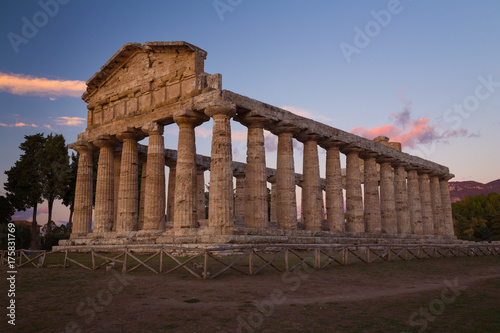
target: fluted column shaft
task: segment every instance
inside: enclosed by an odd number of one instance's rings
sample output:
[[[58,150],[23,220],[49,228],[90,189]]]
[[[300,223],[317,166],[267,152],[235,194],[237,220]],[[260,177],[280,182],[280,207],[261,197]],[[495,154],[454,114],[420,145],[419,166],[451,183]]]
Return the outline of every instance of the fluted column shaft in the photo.
[[[376,154],[372,153],[363,154],[364,162],[364,211],[366,232],[373,233],[381,233],[381,214],[380,207],[378,171],[377,172]]]
[[[277,166],[276,173],[277,192],[276,203],[276,207],[278,226],[281,229],[292,230],[296,230],[297,226],[297,209],[295,185],[295,175],[293,151],[293,133],[286,130],[278,134]]]
[[[346,151],[346,231],[351,232],[364,232],[363,212],[363,208],[361,184],[361,178],[359,160],[359,152],[362,150],[358,148],[351,148]]]
[[[165,155],[163,131],[163,125],[153,124],[150,128],[144,129],[149,135],[149,140],[147,158],[147,164],[146,168],[147,172],[144,203],[144,230],[164,230],[166,226],[165,219],[166,198],[165,179]]]
[[[396,208],[394,188],[394,171],[389,161],[384,160],[380,162],[380,198],[382,230],[383,233],[396,234],[398,231],[397,227],[396,214]]]
[[[232,154],[231,131],[231,119],[235,113],[235,105],[216,104],[207,108],[204,113],[213,118],[212,143],[211,154],[209,208],[209,226],[215,228],[219,232],[223,234],[230,234],[234,225],[233,214],[233,189]]]
[[[144,161],[142,165],[141,178],[140,186],[139,203],[139,209],[138,226],[138,230],[143,230],[144,228],[145,200],[146,193],[147,173],[147,161],[148,160]]]
[[[118,204],[120,177],[121,155],[121,149],[120,147],[120,151],[115,151],[114,154],[114,213],[114,217],[112,229],[113,232],[116,231],[117,226],[118,222]]]
[[[317,142],[314,140],[308,140],[304,142],[303,159],[303,169],[302,192],[302,222],[304,225],[306,230],[321,230],[321,223],[322,219],[321,212],[322,203],[320,181],[318,151]]]
[[[245,195],[246,191],[245,184],[245,173],[235,173],[234,175],[236,179],[235,200],[234,214],[235,216],[244,217],[245,215]]]
[[[441,179],[440,178],[440,183],[441,197],[444,221],[445,231],[444,235],[451,236],[455,237],[454,229],[452,213],[451,203],[448,180],[454,175],[450,175],[446,177]]]
[[[411,230],[410,215],[408,203],[407,176],[404,164],[399,164],[394,166],[395,176],[395,199],[396,209],[397,229],[399,234],[411,234]]]
[[[434,229],[433,216],[431,196],[429,176],[429,172],[421,172],[419,175],[419,184],[421,204],[422,214],[422,226],[424,235],[434,235]]]
[[[176,167],[174,166],[169,166],[168,188],[167,201],[167,221],[172,221],[173,223],[174,217],[174,213],[175,189],[176,171]]]
[[[197,168],[197,180],[196,184],[197,188],[197,219],[200,220],[205,219],[205,187],[204,174],[204,170],[200,168]]]
[[[73,147],[79,154],[79,159],[75,192],[73,225],[72,232],[73,235],[85,235],[91,232],[93,195],[93,160],[92,156],[93,152],[93,146],[89,144],[83,144]]]
[[[339,146],[337,145],[326,146],[326,199],[327,223],[330,231],[337,232],[344,232],[344,202],[342,186],[342,179]]]
[[[93,141],[93,144],[99,147],[99,158],[97,178],[94,219],[94,227],[93,232],[111,232],[113,227],[114,213],[114,148],[110,139],[106,139]]]
[[[430,178],[430,182],[431,198],[433,215],[434,227],[434,234],[439,235],[445,235],[445,228],[444,221],[442,204],[441,199],[442,201],[441,190],[439,180],[439,176],[433,174]]]
[[[411,233],[413,234],[422,235],[423,233],[422,215],[419,184],[419,177],[416,170],[411,168],[407,170],[407,174],[408,184],[407,182],[408,190],[408,202],[409,206],[410,218]]]
[[[271,190],[270,217],[270,221],[273,222],[277,222],[277,187],[276,180],[273,182],[271,182]]]
[[[246,175],[245,180],[245,226],[252,228],[266,228],[268,219],[267,216],[267,184],[265,152],[263,127],[264,123],[262,119],[249,119],[247,141],[247,162],[245,170]]]
[[[117,232],[137,231],[138,226],[139,204],[138,164],[139,162],[138,158],[137,141],[143,137],[135,133],[126,132],[118,135],[117,137],[123,141],[122,155],[120,171],[120,176],[118,212],[118,219]]]

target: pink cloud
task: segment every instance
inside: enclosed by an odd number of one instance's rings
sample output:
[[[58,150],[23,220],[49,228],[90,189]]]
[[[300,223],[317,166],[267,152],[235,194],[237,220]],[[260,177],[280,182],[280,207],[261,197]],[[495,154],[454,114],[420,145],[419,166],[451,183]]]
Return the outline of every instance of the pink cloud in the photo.
[[[57,117],[57,119],[55,121],[57,125],[68,126],[76,126],[80,125],[86,120],[85,118],[77,117],[68,117],[62,116],[64,117]]]
[[[79,97],[86,90],[86,85],[84,81],[72,80],[53,80],[45,78],[41,78],[20,74],[6,74],[0,72],[0,91],[4,91],[12,94],[21,95],[50,96],[62,96]]]

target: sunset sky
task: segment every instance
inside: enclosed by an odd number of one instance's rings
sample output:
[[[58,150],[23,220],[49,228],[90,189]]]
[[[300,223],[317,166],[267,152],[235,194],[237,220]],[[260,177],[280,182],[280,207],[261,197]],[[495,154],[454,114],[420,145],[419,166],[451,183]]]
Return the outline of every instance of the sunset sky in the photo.
[[[331,126],[369,138],[383,134],[403,143],[403,151],[426,158],[449,167],[456,180],[472,180],[488,182],[499,178],[500,98],[500,1],[427,1],[423,0],[385,1],[267,1],[263,0],[119,1],[42,0],[38,1],[3,1],[0,5],[0,98],[1,182],[8,180],[3,171],[11,169],[21,152],[18,148],[26,135],[38,133],[62,133],[70,144],[86,126],[86,105],[80,98],[86,82],[124,43],[154,41],[187,41],[207,51],[205,72],[222,74],[224,88],[323,122]],[[233,151],[235,160],[245,161],[246,129],[236,123],[233,127]],[[211,121],[197,128],[197,153],[210,155]],[[267,167],[276,167],[276,138],[267,132]],[[173,125],[165,128],[165,146],[171,149],[177,149],[177,127]],[[69,210],[58,203],[54,218],[57,223],[67,221]],[[301,144],[297,142],[295,158],[297,173],[302,171]],[[38,220],[41,225],[46,223],[46,204],[42,204]],[[325,153],[320,149],[320,164],[323,177]],[[15,217],[29,220],[31,212],[20,212]],[[6,194],[2,185],[0,194]]]

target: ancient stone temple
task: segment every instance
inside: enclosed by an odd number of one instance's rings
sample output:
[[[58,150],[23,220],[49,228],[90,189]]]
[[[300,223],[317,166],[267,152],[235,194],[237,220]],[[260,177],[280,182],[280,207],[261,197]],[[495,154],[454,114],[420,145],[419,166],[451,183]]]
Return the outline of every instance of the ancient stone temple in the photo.
[[[360,137],[222,88],[222,75],[204,73],[205,51],[186,42],[148,42],[144,44],[131,43],[124,45],[87,83],[87,89],[82,98],[88,105],[87,128],[70,147],[80,153],[74,209],[73,231],[70,240],[61,241],[60,247],[82,245],[192,244],[196,245],[219,244],[380,244],[384,243],[405,244],[450,243],[455,241],[448,184],[451,175],[447,167],[401,152],[401,146],[383,137],[371,140]],[[231,125],[235,121],[248,128],[246,164],[232,161]],[[213,119],[211,156],[196,155],[195,127]],[[277,165],[265,166],[264,129],[277,136]],[[179,135],[177,150],[165,149],[163,134],[166,126],[177,126]],[[293,140],[303,143],[303,174],[295,173]],[[319,169],[318,149],[326,149],[326,178],[321,179]],[[97,179],[94,204],[93,155],[99,150]],[[205,215],[205,184],[209,182],[208,220]],[[302,201],[297,204],[296,185],[302,188]],[[340,154],[346,155],[346,168],[341,169]],[[147,137],[149,142],[146,147],[138,142]],[[298,205],[302,208],[299,222],[297,211]],[[140,163],[142,167],[141,182],[138,177]],[[166,167],[168,167],[168,189],[166,185]],[[268,187],[272,193],[268,202]],[[209,180],[204,178],[208,169]]]

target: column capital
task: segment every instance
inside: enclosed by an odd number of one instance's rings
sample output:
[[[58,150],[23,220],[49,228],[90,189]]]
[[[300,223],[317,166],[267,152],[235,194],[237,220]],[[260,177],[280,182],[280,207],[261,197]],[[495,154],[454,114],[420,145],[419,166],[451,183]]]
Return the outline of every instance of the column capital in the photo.
[[[275,175],[271,175],[267,177],[267,181],[272,184],[275,184],[276,182],[276,175],[274,174]]]
[[[319,140],[318,145],[325,149],[333,148],[337,148],[339,149],[345,145],[346,145],[344,142],[336,139],[330,138],[327,139]]]
[[[271,131],[273,134],[278,135],[284,133],[291,133],[295,135],[296,134],[300,132],[300,129],[299,129],[290,123],[289,123],[285,121],[280,121],[278,122],[272,126]]]
[[[148,121],[141,127],[141,130],[145,133],[149,135],[157,134],[159,135],[163,135],[164,127],[164,126],[156,122]]]
[[[209,120],[208,116],[204,114],[199,112],[195,112],[191,109],[182,109],[184,110],[179,110],[174,113],[173,119],[176,124],[180,127],[196,127],[200,125],[204,122]]]
[[[318,134],[310,131],[309,130],[305,130],[298,133],[296,137],[297,140],[303,143],[310,141],[315,141],[317,144],[320,139],[321,139],[321,135]]]
[[[241,170],[236,170],[234,171],[233,172],[233,176],[238,179],[239,178],[244,178],[246,174],[245,171]]]
[[[100,148],[103,147],[116,147],[120,145],[120,142],[115,138],[109,135],[100,135],[96,139],[92,141],[92,144]]]
[[[409,172],[412,171],[417,171],[418,169],[419,168],[415,166],[410,164],[406,164],[405,167],[405,171]]]
[[[85,152],[92,152],[95,150],[95,146],[90,142],[86,141],[77,141],[77,142],[70,144],[69,147],[70,148],[78,152],[78,153]]]
[[[116,136],[120,141],[131,140],[138,141],[142,140],[145,136],[145,134],[141,131],[135,128],[129,127],[127,130],[116,135]]]
[[[235,116],[236,112],[236,107],[234,103],[232,103],[225,101],[213,101],[205,110],[205,114],[210,117],[213,117],[214,115],[223,114],[228,116],[231,117]]]
[[[381,164],[386,163],[392,164],[397,161],[396,160],[395,158],[384,156],[379,156],[377,159],[377,163]]]
[[[441,181],[442,180],[449,181],[451,179],[455,177],[455,175],[450,173],[447,174],[443,175],[440,176]]]
[[[423,168],[419,168],[418,167],[417,172],[419,175],[424,174],[429,174],[433,171],[432,170]]]
[[[401,167],[405,168],[408,163],[403,161],[397,160],[391,163],[391,164],[393,168]]]
[[[365,160],[371,158],[376,158],[380,155],[379,154],[375,152],[369,151],[363,150],[365,151],[360,152],[359,157]]]
[[[352,145],[348,145],[341,147],[340,151],[344,154],[349,154],[347,153],[355,152],[359,154],[359,153],[363,151],[363,149]]]
[[[245,114],[239,114],[235,116],[235,120],[239,122],[245,126],[249,128],[263,128],[270,123],[270,120],[266,118],[257,110],[253,110]]]

